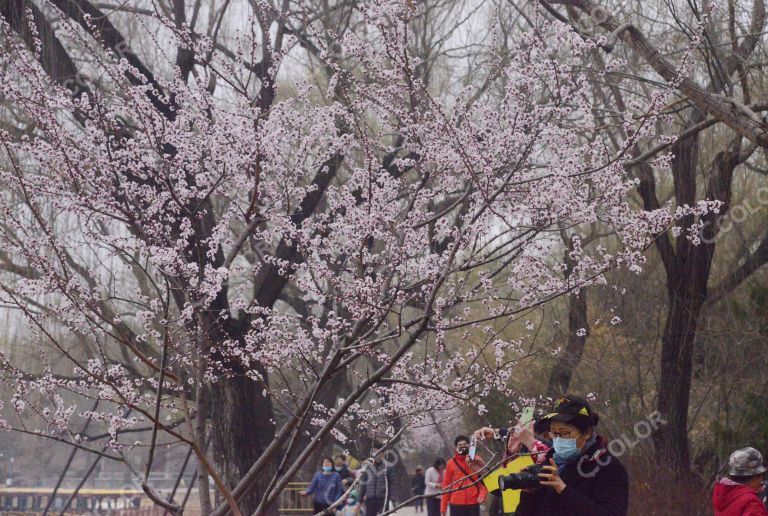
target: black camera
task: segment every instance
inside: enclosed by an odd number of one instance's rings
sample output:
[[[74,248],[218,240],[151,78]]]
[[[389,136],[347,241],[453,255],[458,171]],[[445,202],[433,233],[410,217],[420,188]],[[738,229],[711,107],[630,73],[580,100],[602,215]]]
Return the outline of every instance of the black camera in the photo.
[[[540,486],[540,479],[537,475],[543,471],[544,464],[534,464],[517,473],[499,476],[499,488],[501,492],[508,489],[519,489],[534,488]]]

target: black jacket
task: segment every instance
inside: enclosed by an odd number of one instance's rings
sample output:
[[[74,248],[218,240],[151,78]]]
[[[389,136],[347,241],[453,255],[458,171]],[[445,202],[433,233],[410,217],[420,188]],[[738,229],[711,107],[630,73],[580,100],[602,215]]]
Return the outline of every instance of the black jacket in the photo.
[[[559,495],[550,487],[542,486],[532,493],[521,493],[521,499],[514,516],[625,516],[627,512],[629,488],[626,469],[606,448],[606,442],[601,438],[585,452],[577,463],[569,464],[559,473],[567,487]],[[552,457],[554,450],[550,450],[546,457],[546,463]]]
[[[417,495],[424,495],[426,487],[425,476],[424,474],[416,474],[412,477],[411,484],[411,492]]]
[[[350,478],[354,479],[354,476],[348,468],[348,466],[344,465],[340,470],[336,470],[336,471],[340,476],[342,480],[347,479],[345,478]]]

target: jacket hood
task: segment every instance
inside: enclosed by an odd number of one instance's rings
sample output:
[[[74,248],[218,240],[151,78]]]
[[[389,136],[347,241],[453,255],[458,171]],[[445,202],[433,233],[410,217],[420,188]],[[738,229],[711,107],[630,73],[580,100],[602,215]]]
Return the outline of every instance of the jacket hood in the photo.
[[[740,499],[744,497],[750,497],[755,495],[755,491],[748,486],[735,482],[728,478],[723,478],[717,482],[714,489],[713,496],[713,504],[715,509],[719,511],[723,511]]]

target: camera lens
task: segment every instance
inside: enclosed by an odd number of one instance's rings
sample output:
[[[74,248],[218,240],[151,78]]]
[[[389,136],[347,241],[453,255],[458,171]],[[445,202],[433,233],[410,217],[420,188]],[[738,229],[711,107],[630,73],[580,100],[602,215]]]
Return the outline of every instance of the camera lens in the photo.
[[[538,475],[542,470],[542,465],[537,464],[527,468],[518,473],[514,473],[509,475],[503,475],[499,477],[499,489],[502,491],[509,489],[524,489],[538,487],[540,483],[540,479]]]

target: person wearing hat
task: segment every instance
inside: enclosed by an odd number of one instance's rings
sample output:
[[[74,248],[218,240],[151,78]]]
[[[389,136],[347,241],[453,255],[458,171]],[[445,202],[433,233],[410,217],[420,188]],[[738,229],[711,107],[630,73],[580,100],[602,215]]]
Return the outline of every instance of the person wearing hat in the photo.
[[[578,516],[625,516],[627,512],[629,491],[627,469],[607,450],[608,442],[594,431],[599,419],[586,400],[577,396],[567,395],[556,400],[553,411],[536,421],[536,432],[546,432],[552,439],[552,448],[545,454],[543,470],[540,474],[540,486],[532,489],[523,490],[514,516],[555,516],[559,515]],[[504,431],[485,428],[478,431],[482,436],[504,436]]]
[[[768,512],[757,494],[761,487],[767,469],[763,462],[763,458],[759,451],[750,447],[734,450],[729,459],[729,471],[727,476],[718,481],[713,491],[713,504],[716,516],[768,516]]]

